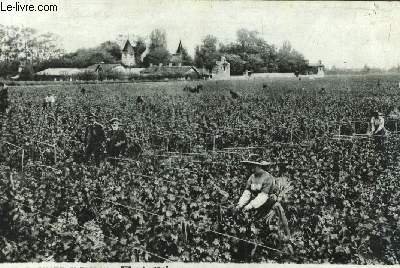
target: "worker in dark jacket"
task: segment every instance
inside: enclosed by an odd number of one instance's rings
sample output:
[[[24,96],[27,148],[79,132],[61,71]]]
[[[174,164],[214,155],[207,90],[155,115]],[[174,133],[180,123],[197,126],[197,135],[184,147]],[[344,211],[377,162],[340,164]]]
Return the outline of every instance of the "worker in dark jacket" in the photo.
[[[125,154],[127,147],[127,137],[124,131],[125,130],[120,129],[119,127],[120,121],[116,118],[110,119],[111,129],[108,134],[107,143],[107,152],[110,157],[118,157]]]
[[[103,159],[104,153],[104,145],[106,138],[104,129],[102,125],[96,121],[96,116],[91,112],[88,117],[89,123],[86,129],[85,138],[85,156],[88,161],[93,156],[97,164],[98,162]]]
[[[0,82],[0,113],[2,114],[6,113],[9,107],[8,89],[6,84]]]
[[[238,209],[243,209],[243,211],[256,210],[258,215],[265,215],[265,212],[270,210],[272,206],[276,201],[276,196],[274,193],[275,182],[275,178],[271,174],[264,170],[268,166],[273,163],[259,160],[249,160],[241,162],[252,168],[252,174],[248,180],[244,191],[236,207]]]

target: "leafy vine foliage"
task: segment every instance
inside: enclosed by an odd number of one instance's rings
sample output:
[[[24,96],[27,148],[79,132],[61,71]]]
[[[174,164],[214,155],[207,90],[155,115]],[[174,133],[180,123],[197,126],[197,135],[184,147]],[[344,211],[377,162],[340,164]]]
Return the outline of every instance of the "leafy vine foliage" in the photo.
[[[399,263],[399,207],[397,154],[399,143],[397,136],[393,134],[387,140],[384,151],[380,151],[370,139],[336,140],[329,138],[338,131],[338,121],[342,121],[342,131],[365,133],[365,124],[353,124],[348,121],[358,118],[368,123],[371,109],[378,109],[387,114],[391,106],[399,104],[396,85],[399,77],[384,77],[377,89],[375,77],[356,77],[344,79],[338,77],[312,81],[273,81],[264,88],[260,82],[205,82],[203,90],[196,94],[186,91],[178,83],[87,85],[85,95],[75,85],[32,87],[13,87],[9,89],[12,109],[9,114],[1,117],[0,172],[0,262],[65,261],[96,262],[166,261],[201,262],[266,262],[386,264]],[[250,172],[239,162],[251,153],[256,153],[276,163],[268,172],[280,178],[278,204],[262,219],[255,221],[253,212],[243,213],[233,209],[243,190]],[[104,125],[112,117],[120,117],[130,142],[129,154],[115,164],[105,161],[99,165],[83,163],[82,144],[87,111],[94,111]],[[41,102],[48,92],[57,95],[56,107],[42,111]],[[230,90],[240,93],[240,98],[231,99]],[[137,95],[143,96],[144,103],[136,103]],[[22,171],[21,152],[24,148],[24,162]],[[322,86],[327,92],[318,93]],[[250,146],[255,149],[240,149]]]

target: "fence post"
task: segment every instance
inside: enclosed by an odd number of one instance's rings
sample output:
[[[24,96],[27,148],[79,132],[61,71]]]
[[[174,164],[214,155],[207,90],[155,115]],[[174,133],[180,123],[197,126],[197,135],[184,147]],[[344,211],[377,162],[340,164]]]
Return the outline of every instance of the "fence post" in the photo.
[[[397,134],[398,128],[398,122],[396,119],[395,124],[395,130]]]
[[[21,170],[23,174],[24,171],[24,149],[22,149],[21,162]]]
[[[212,137],[213,141],[212,157],[212,166],[214,166],[215,154],[216,149],[215,138],[215,133]]]
[[[15,186],[12,174],[10,171],[10,179],[11,189],[14,191],[15,190]]]
[[[135,261],[138,262],[140,261],[139,254],[137,249],[134,249]]]
[[[169,137],[165,138],[167,139],[166,144],[166,152],[170,151],[168,150],[169,148]]]
[[[56,144],[53,145],[54,153],[54,164],[58,163],[57,162],[57,155]]]
[[[290,143],[293,144],[293,125],[291,125],[290,136]]]
[[[217,136],[213,135],[213,154],[215,152],[216,148],[216,137]]]

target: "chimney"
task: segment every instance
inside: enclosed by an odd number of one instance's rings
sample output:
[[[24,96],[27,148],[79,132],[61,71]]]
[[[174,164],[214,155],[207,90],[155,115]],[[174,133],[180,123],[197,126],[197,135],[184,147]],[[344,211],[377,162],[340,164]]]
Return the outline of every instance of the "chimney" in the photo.
[[[172,67],[172,63],[170,62],[168,66],[171,67]]]
[[[159,63],[159,67],[162,67],[164,65],[161,63]]]

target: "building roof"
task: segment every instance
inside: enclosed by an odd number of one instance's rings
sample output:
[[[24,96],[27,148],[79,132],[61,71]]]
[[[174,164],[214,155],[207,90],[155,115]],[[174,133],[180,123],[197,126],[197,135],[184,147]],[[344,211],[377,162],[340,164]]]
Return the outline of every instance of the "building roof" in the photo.
[[[324,67],[324,65],[322,64],[316,63],[314,64],[308,64],[308,67],[314,68],[312,67]]]
[[[99,63],[87,67],[88,70],[97,71],[106,71],[111,70],[119,66],[121,66],[121,64],[109,64],[103,63]]]
[[[200,75],[200,72],[193,66],[154,66],[146,68],[140,72],[142,73],[140,74],[148,74],[163,75],[172,74],[177,75],[181,75],[183,76],[189,73],[194,72]]]
[[[313,67],[324,67],[324,65],[323,65],[321,60],[320,60],[316,63],[309,64],[308,60],[307,62],[307,66],[312,68]]]
[[[200,74],[203,75],[210,75],[210,71],[204,68],[199,68],[197,69]]]
[[[75,75],[80,73],[86,70],[87,69],[71,68],[50,68],[46,69],[36,73],[36,75],[40,75],[55,76],[64,76]]]
[[[124,48],[123,46],[122,52],[129,52],[129,51],[134,49],[134,48],[131,44],[129,40],[128,39],[125,43]]]

